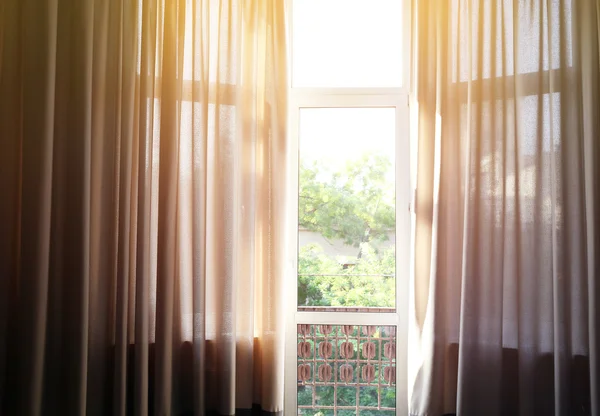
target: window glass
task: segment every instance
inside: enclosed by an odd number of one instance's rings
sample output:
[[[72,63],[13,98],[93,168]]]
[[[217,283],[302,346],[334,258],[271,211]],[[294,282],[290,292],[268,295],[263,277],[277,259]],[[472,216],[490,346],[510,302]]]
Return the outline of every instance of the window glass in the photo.
[[[299,182],[298,307],[395,307],[395,108],[313,108],[300,109],[299,122]]]
[[[293,45],[292,49],[293,87],[400,87],[402,83],[403,29],[402,0],[294,0],[293,5]]]

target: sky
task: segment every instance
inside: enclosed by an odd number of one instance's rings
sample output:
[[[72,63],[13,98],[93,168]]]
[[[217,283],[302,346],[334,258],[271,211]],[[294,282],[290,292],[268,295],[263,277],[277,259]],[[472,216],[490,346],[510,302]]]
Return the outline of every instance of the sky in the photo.
[[[403,43],[403,18],[402,9],[404,1],[396,0],[299,0],[293,1],[292,48],[293,87],[400,87],[402,83]]]
[[[367,6],[364,0],[295,0],[293,4],[292,75],[294,87],[398,87],[402,85],[402,38],[403,0],[370,0]],[[368,150],[388,155],[393,163],[395,152],[395,110],[391,108],[318,108],[300,110],[299,127],[299,143],[301,160],[314,159],[342,167],[347,160],[357,158]]]
[[[393,164],[395,153],[395,108],[306,108],[300,109],[299,130],[299,139],[300,157],[302,161],[315,160],[327,163],[332,167],[343,167],[348,160],[357,159],[364,153],[369,151],[388,155]]]

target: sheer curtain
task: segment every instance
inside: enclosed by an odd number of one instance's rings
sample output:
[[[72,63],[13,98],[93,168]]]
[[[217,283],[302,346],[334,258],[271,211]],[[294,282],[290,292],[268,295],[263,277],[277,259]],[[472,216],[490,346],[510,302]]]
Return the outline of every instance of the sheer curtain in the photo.
[[[68,414],[202,414],[210,408],[225,416],[259,403],[265,411],[282,411],[283,383],[282,245],[284,198],[287,69],[284,2],[255,0],[133,0],[127,1],[5,0],[0,6],[0,411],[6,415]]]
[[[415,67],[414,102],[415,126],[418,146],[416,200],[414,278],[412,286],[410,349],[410,412],[415,415],[441,415],[448,412],[463,415],[600,415],[600,364],[599,201],[600,96],[599,77],[599,3],[594,0],[491,0],[413,1]]]

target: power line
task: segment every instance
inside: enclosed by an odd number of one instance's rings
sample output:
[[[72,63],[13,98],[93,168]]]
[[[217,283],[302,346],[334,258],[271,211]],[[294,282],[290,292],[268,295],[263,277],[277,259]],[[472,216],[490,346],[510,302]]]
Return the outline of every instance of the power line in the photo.
[[[298,274],[298,276],[311,277],[325,276],[332,277],[395,277],[395,275],[393,274]]]

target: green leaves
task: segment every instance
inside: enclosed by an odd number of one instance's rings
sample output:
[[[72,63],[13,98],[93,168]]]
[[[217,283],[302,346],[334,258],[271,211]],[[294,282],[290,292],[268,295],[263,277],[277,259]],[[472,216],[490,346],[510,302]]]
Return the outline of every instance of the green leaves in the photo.
[[[351,259],[330,258],[316,242],[300,248],[298,268],[299,305],[322,306],[395,306],[395,251],[393,246],[385,250],[378,248],[395,228],[395,212],[392,164],[387,156],[368,153],[356,160],[348,162],[342,171],[333,171],[323,163],[302,163],[300,169],[299,228],[319,233],[328,240],[340,240],[346,245],[356,248],[356,256]]]
[[[300,168],[299,217],[299,227],[318,232],[328,239],[342,239],[345,244],[359,247],[360,243],[377,240],[386,241],[388,231],[395,228],[394,196],[393,181],[389,178],[391,163],[387,157],[369,153],[354,161],[348,162],[343,172],[332,172],[325,166],[316,162],[302,164]]]
[[[363,255],[353,266],[346,268],[334,259],[327,256],[320,245],[314,243],[300,248],[298,268],[298,299],[299,305],[312,306],[360,306],[394,307],[395,303],[395,250],[392,246],[378,255],[368,243],[362,244]]]

